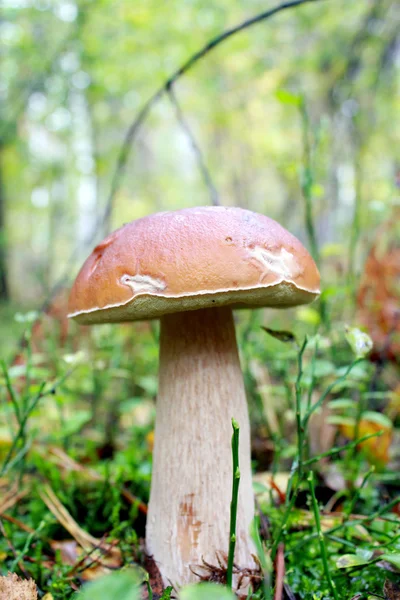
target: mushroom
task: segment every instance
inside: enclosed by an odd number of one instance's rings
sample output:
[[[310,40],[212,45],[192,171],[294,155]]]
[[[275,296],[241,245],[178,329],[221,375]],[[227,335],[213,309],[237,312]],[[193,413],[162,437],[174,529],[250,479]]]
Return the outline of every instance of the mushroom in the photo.
[[[313,259],[298,240],[271,218],[242,209],[230,207],[201,207],[159,213],[131,222],[113,233],[95,248],[78,275],[70,295],[69,316],[85,325],[161,318],[159,377],[151,490],[146,531],[146,548],[157,563],[165,584],[178,586],[197,580],[202,567],[217,564],[228,552],[232,469],[231,445],[231,417],[240,424],[240,482],[237,520],[235,562],[237,569],[234,585],[240,593],[248,588],[250,578],[239,577],[240,573],[252,573],[257,568],[250,528],[254,515],[250,454],[250,429],[245,390],[238,354],[232,308],[288,307],[311,302],[319,293],[319,274]]]

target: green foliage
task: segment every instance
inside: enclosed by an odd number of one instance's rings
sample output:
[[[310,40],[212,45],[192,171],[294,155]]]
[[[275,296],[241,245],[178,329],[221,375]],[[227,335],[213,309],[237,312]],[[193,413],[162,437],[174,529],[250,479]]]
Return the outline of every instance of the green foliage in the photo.
[[[181,590],[180,595],[180,600],[234,600],[235,596],[230,590],[220,585],[209,583],[204,583],[200,584],[188,586]]]
[[[141,596],[140,589],[140,584],[142,580],[136,569],[125,569],[124,571],[109,575],[85,586],[82,591],[76,595],[76,600],[93,600],[93,598],[100,600],[109,600],[112,598],[118,598],[118,600],[139,600]]]

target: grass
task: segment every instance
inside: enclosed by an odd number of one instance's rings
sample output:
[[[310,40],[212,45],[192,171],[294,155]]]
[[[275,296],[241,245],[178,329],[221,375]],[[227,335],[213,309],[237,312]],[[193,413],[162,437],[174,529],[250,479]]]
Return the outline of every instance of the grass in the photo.
[[[10,570],[36,581],[41,594],[50,593],[54,600],[74,598],[81,584],[108,571],[99,561],[114,569],[143,563],[142,540],[145,528],[145,506],[149,496],[157,364],[154,330],[143,325],[95,328],[84,335],[72,334],[63,348],[57,347],[56,330],[50,322],[38,349],[28,345],[22,365],[3,366],[2,421],[0,444],[1,472],[1,524],[0,555],[3,575]],[[387,408],[387,375],[384,369],[376,381],[375,368],[367,359],[354,356],[342,330],[305,338],[300,348],[289,336],[286,344],[269,336],[261,329],[262,315],[250,317],[239,314],[239,340],[243,340],[242,357],[255,440],[266,444],[268,436],[274,443],[269,469],[273,478],[288,472],[286,488],[277,496],[269,486],[257,486],[257,500],[261,510],[259,560],[266,570],[283,542],[287,584],[297,598],[350,598],[360,593],[365,598],[372,594],[381,595],[385,580],[396,581],[396,561],[400,555],[400,527],[396,511],[400,502],[400,482],[394,456],[391,463],[379,456],[374,442],[388,433],[381,429],[364,432],[361,427],[364,412],[384,413]],[[327,423],[318,417],[326,404],[345,397],[359,402],[351,432],[344,430],[340,423],[347,415],[336,414],[332,443],[326,450],[323,445]],[[272,598],[269,584],[248,598]],[[306,327],[297,319],[298,338]],[[350,566],[341,566],[340,558],[347,557]],[[333,499],[334,511],[323,509]],[[359,566],[359,557],[372,555]],[[374,393],[369,389],[374,380]]]

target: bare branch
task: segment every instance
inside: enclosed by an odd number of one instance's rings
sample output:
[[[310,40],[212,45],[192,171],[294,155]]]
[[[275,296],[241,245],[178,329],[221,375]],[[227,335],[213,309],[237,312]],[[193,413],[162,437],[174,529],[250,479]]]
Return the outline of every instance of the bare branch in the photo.
[[[118,157],[116,166],[112,180],[111,187],[103,219],[106,231],[109,226],[115,196],[119,187],[120,181],[125,169],[131,147],[135,138],[153,106],[171,87],[177,80],[185,74],[198,62],[218,46],[222,43],[236,34],[249,28],[254,25],[266,20],[278,13],[290,8],[293,8],[308,3],[314,3],[321,0],[291,0],[252,17],[214,37],[199,50],[195,53],[162,84],[158,89],[147,101],[139,112],[127,131]]]
[[[219,196],[218,192],[214,184],[210,173],[207,167],[201,150],[185,118],[172,86],[168,88],[168,94],[174,108],[177,119],[182,129],[188,138],[199,167],[200,172],[209,191],[212,205],[220,206]]]

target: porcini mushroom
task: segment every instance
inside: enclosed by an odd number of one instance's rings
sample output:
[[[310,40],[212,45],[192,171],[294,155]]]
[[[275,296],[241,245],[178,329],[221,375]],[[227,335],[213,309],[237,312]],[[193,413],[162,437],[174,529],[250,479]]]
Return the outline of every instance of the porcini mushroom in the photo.
[[[165,584],[179,586],[198,579],[196,573],[204,562],[213,564],[228,551],[232,468],[230,441],[232,416],[240,425],[240,465],[241,477],[238,506],[235,563],[240,569],[255,569],[254,549],[249,530],[254,514],[250,458],[250,430],[245,391],[239,360],[232,313],[232,308],[287,307],[311,302],[319,293],[319,273],[312,258],[298,240],[272,219],[240,208],[200,207],[156,214],[131,222],[113,233],[96,247],[80,271],[70,294],[70,316],[83,324],[130,321],[161,318],[159,378],[151,491],[146,532],[146,546],[159,568]],[[247,579],[237,577],[234,585],[242,591],[248,584]]]

